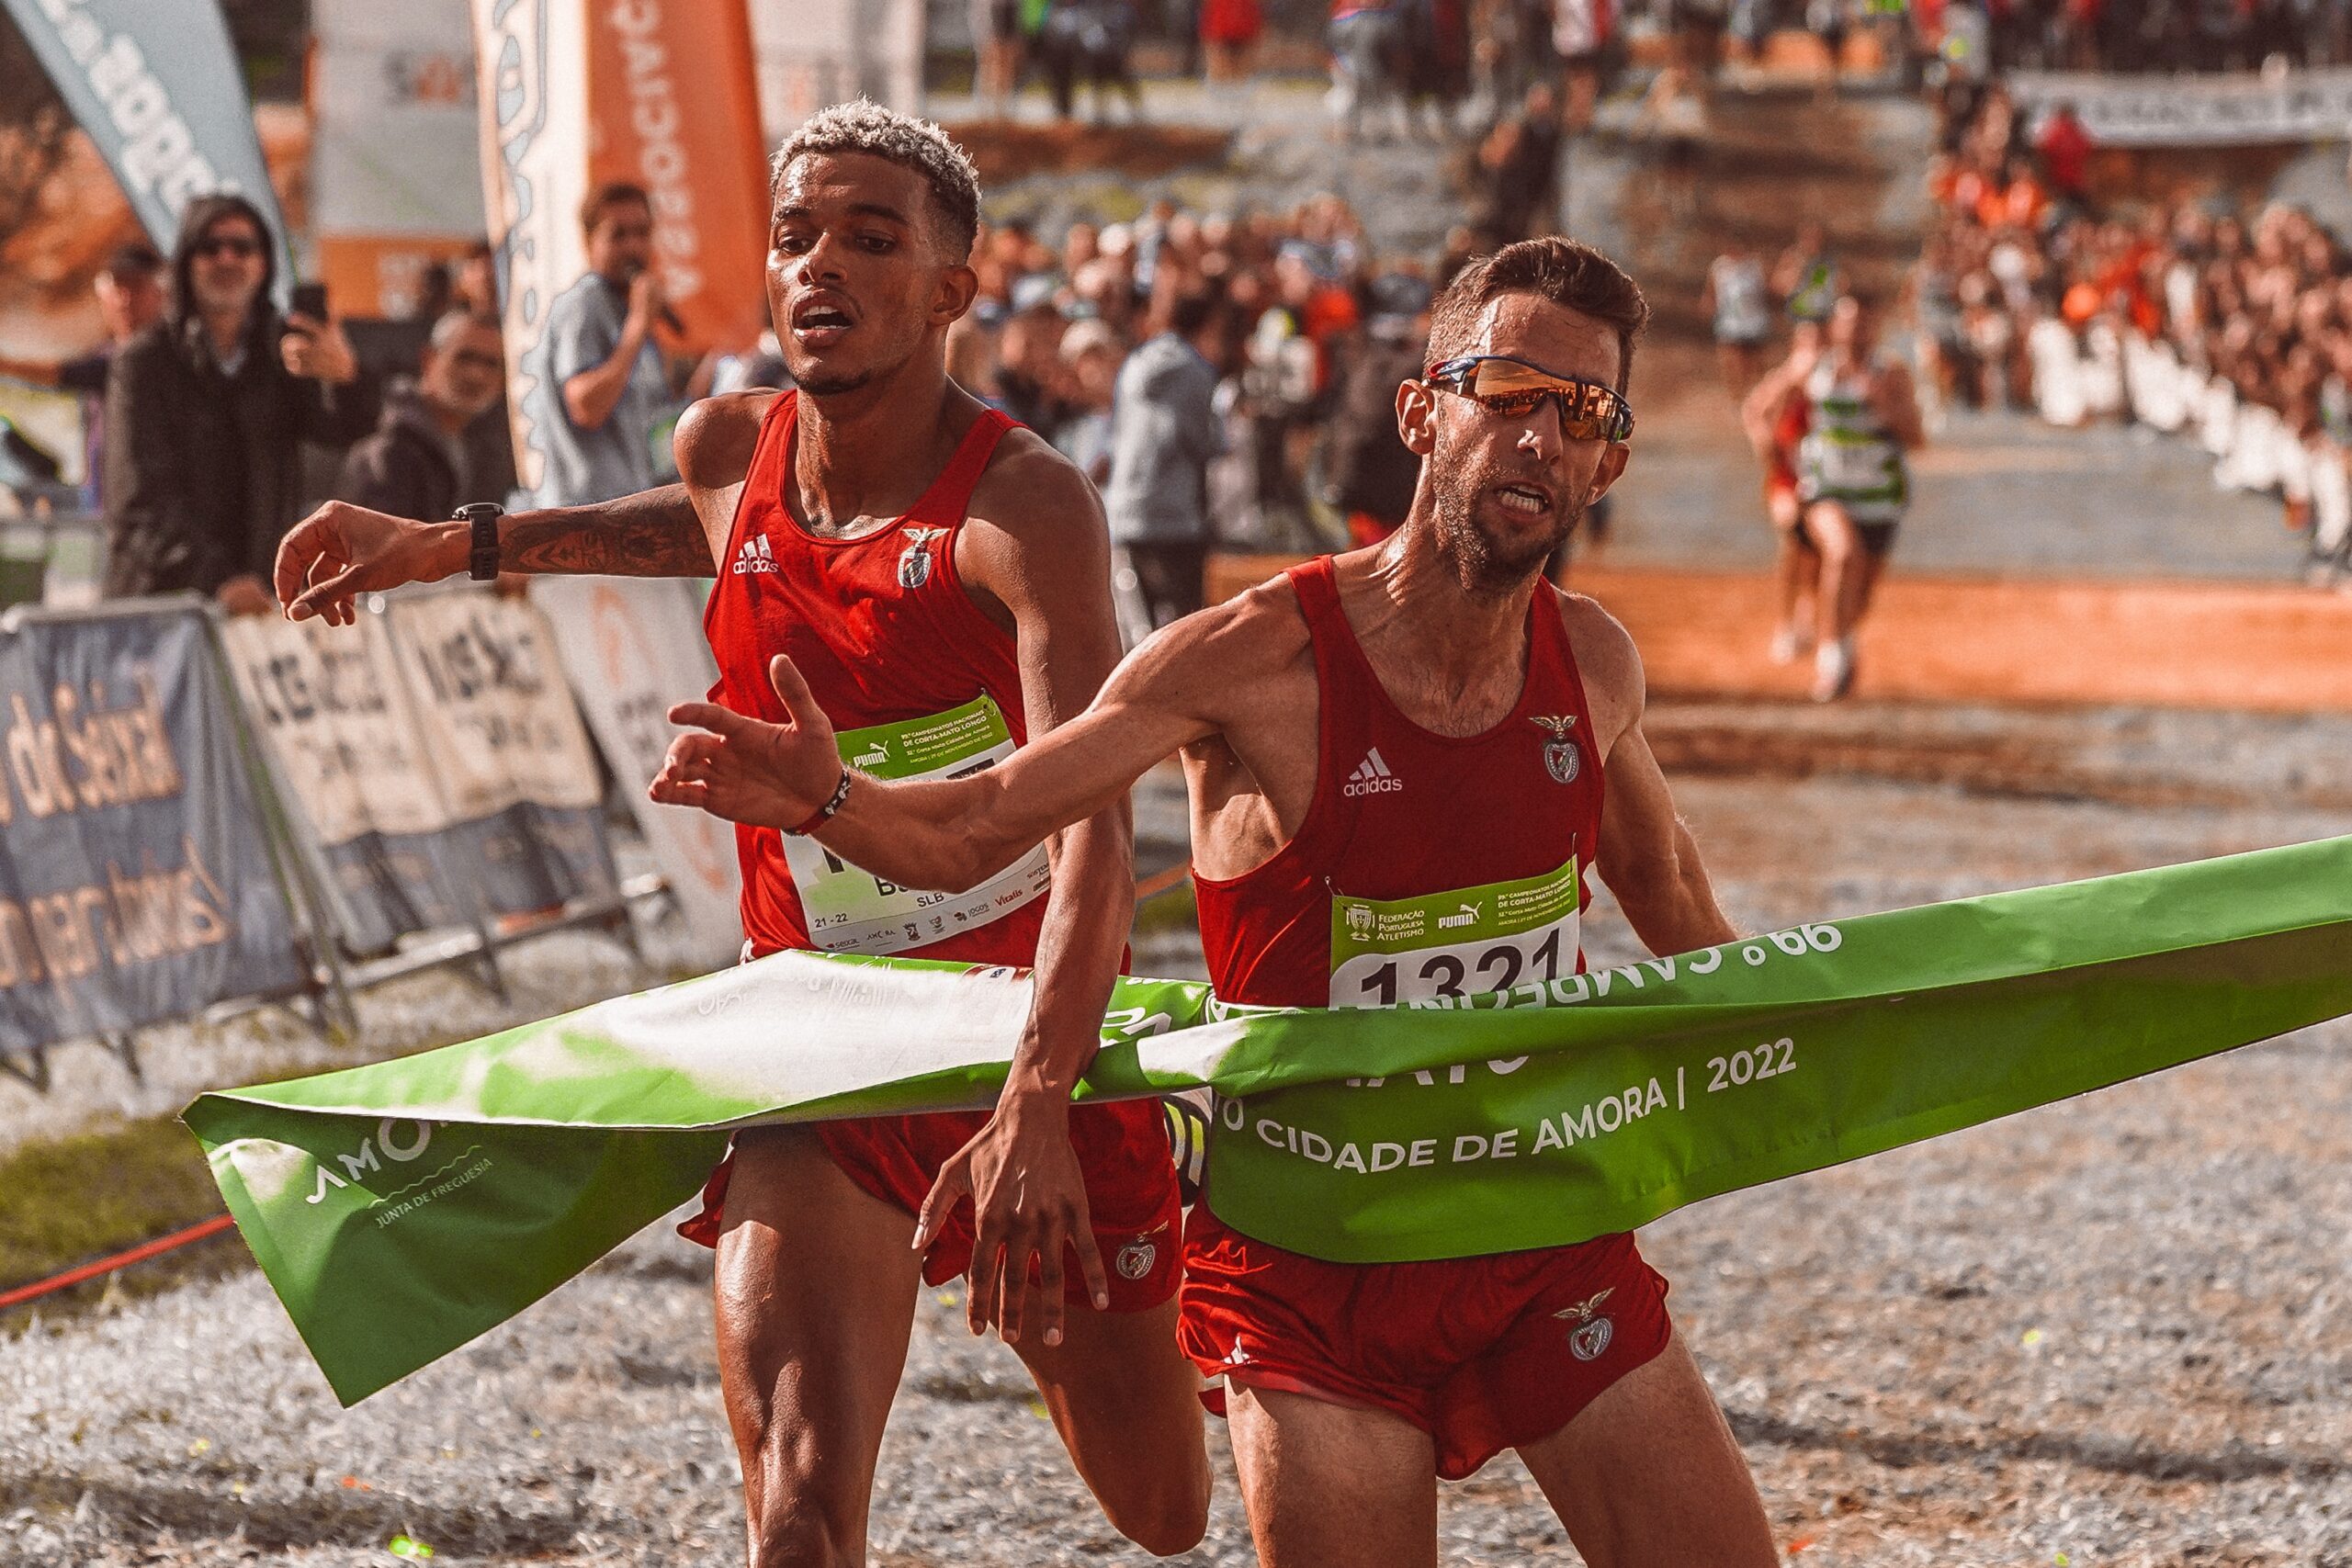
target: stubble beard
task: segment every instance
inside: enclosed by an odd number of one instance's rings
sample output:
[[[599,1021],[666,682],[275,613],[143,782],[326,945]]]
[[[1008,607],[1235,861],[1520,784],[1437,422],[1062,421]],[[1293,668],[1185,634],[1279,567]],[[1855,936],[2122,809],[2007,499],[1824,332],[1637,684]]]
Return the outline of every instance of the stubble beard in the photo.
[[[1476,598],[1503,598],[1524,589],[1544,569],[1574,529],[1590,490],[1589,480],[1572,504],[1563,506],[1550,528],[1541,535],[1520,533],[1502,538],[1491,533],[1479,520],[1477,502],[1488,481],[1485,473],[1454,469],[1442,471],[1434,489],[1436,536],[1440,556],[1450,563],[1464,592]]]

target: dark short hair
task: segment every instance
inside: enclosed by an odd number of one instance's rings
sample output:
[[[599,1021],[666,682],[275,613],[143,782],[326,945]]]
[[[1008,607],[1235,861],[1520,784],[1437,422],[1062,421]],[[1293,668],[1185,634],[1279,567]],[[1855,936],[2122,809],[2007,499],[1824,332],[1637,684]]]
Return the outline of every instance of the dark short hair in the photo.
[[[788,168],[799,156],[825,154],[858,154],[876,157],[922,176],[928,187],[943,248],[958,265],[969,259],[981,215],[978,174],[968,154],[935,124],[862,98],[827,107],[803,123],[779,148],[771,164],[771,205]]]
[[[1623,393],[1628,385],[1635,341],[1649,319],[1649,307],[1638,286],[1621,267],[1595,248],[1559,235],[1519,242],[1470,263],[1457,274],[1434,303],[1427,358],[1431,365],[1458,355],[1466,346],[1487,303],[1506,294],[1529,293],[1593,318],[1616,330],[1621,359],[1616,389]]]
[[[646,187],[632,182],[610,181],[595,186],[582,201],[578,214],[583,236],[592,235],[612,207],[627,204],[635,204],[645,208],[650,217],[652,204]]]
[[[111,251],[102,271],[119,280],[153,276],[163,272],[166,265],[164,259],[153,245],[142,240],[118,245]]]

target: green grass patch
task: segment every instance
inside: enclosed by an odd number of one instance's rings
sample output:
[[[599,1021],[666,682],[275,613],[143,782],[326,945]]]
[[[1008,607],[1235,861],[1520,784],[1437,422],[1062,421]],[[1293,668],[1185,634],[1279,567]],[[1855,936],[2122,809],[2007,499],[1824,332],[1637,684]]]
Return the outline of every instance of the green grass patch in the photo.
[[[1189,881],[1137,904],[1133,929],[1136,937],[1153,936],[1195,928],[1198,922],[1197,907],[1194,885]]]
[[[196,1138],[174,1118],[158,1116],[26,1145],[0,1158],[0,1290],[31,1282],[201,1221],[224,1207]],[[218,1237],[139,1265],[124,1280],[142,1284],[187,1279],[198,1253],[209,1259],[242,1253]],[[60,1306],[98,1299],[105,1280],[99,1280],[15,1310],[54,1314]]]

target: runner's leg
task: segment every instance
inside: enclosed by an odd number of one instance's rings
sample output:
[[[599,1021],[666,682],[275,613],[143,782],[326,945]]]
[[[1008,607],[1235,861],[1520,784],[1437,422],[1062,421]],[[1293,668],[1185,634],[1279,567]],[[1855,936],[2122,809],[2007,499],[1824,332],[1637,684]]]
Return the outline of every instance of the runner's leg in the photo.
[[[1204,1534],[1211,1487],[1197,1373],[1176,1346],[1177,1301],[1173,1297],[1158,1306],[1134,1313],[1100,1312],[1073,1304],[1065,1315],[1063,1343],[1048,1348],[1036,1336],[1025,1336],[1014,1347],[1026,1364],[1076,1468],[1120,1533],[1157,1556],[1188,1551]]]
[[[837,1168],[812,1133],[769,1128],[739,1136],[714,1275],[721,1389],[742,1465],[752,1567],[864,1564],[872,1483],[879,1444],[904,1364],[920,1278],[920,1258],[912,1251],[913,1218],[858,1188]]]
[[[1857,570],[1852,575],[1852,603],[1846,620],[1849,628],[1858,626],[1871,604],[1877,586],[1883,579],[1890,548],[1866,547],[1859,552],[1860,558]]]
[[[1791,662],[1815,640],[1804,613],[1809,600],[1818,594],[1821,573],[1820,556],[1803,529],[1802,506],[1793,491],[1775,485],[1768,493],[1768,514],[1775,532],[1776,554],[1775,563],[1776,615],[1773,652],[1776,662]]]
[[[1430,1435],[1393,1414],[1276,1391],[1233,1386],[1227,1393],[1228,1421],[1237,1469],[1261,1568],[1434,1568],[1437,1560],[1435,1456]]]
[[[1611,1386],[1558,1432],[1518,1450],[1590,1568],[1664,1568],[1701,1562],[1714,1568],[1770,1568],[1779,1556],[1751,1472],[1697,1366],[1678,1334],[1659,1354]]]
[[[1825,645],[1845,637],[1851,629],[1850,615],[1856,605],[1857,576],[1863,569],[1863,551],[1856,527],[1845,508],[1837,502],[1822,501],[1806,507],[1802,526],[1821,557],[1821,582],[1816,597],[1817,637]]]

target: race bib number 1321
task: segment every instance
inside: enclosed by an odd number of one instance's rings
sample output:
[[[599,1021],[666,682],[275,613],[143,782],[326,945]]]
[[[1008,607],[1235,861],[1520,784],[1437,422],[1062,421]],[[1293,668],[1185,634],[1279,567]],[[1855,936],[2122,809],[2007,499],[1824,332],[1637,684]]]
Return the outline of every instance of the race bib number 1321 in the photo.
[[[1384,901],[1352,897],[1334,891],[1329,1007],[1369,1008],[1417,1002],[1452,1005],[1472,996],[1566,976],[1576,972],[1578,955],[1580,888],[1575,856],[1555,873],[1420,897]]]

